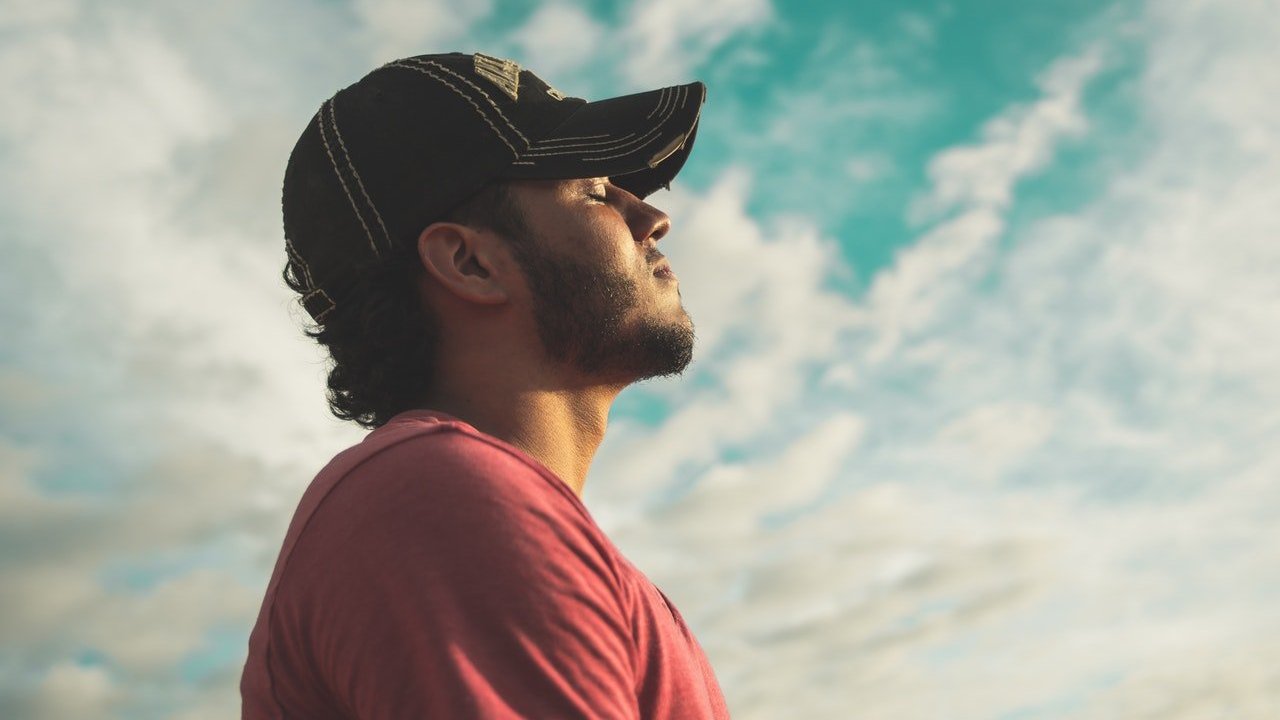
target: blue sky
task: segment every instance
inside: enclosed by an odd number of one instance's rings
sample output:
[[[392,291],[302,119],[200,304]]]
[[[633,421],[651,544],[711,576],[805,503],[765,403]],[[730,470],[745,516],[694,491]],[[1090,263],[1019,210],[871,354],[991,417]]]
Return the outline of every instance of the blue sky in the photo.
[[[736,718],[1273,718],[1280,712],[1279,602],[1280,432],[1280,100],[1280,7],[1271,1],[786,3],[755,0],[542,3],[409,1],[170,3],[0,0],[0,291],[0,516],[4,651],[0,655],[0,716],[210,719],[235,715],[244,645],[292,508],[317,468],[362,434],[325,416],[322,357],[298,333],[298,313],[280,282],[279,182],[290,147],[321,101],[386,59],[428,51],[479,50],[519,60],[568,93],[595,98],[700,78],[711,88],[694,154],[672,190],[653,198],[675,221],[665,244],[700,336],[695,362],[683,378],[639,385],[622,394],[585,491],[586,504],[617,545],[677,603],[709,654]]]

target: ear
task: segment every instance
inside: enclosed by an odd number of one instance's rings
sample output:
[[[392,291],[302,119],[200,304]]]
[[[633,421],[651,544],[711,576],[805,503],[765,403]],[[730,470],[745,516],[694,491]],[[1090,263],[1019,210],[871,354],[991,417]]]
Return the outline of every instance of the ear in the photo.
[[[426,271],[444,288],[462,300],[483,304],[499,304],[509,300],[504,271],[509,266],[504,261],[504,249],[499,238],[491,232],[452,222],[437,222],[425,228],[418,237],[418,256]]]

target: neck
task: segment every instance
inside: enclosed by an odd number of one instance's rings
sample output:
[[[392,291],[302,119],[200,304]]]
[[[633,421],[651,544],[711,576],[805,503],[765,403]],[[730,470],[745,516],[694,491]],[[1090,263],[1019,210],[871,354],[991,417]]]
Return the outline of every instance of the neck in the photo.
[[[511,443],[539,461],[556,475],[578,496],[582,496],[590,464],[606,432],[609,411],[613,401],[625,385],[566,387],[519,377],[512,373],[481,377],[473,376],[473,381],[455,379],[440,383],[425,404],[428,408],[449,414],[466,422],[482,432]]]

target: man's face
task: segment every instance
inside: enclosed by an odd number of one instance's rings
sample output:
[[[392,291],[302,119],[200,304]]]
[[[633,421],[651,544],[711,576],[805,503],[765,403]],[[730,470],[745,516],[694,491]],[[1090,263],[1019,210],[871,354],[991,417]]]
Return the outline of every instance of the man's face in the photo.
[[[671,224],[665,214],[602,178],[574,180],[521,182],[513,184],[512,193],[523,215],[530,237],[512,239],[513,250],[526,274],[535,324],[547,354],[591,377],[628,382],[681,373],[691,360],[694,337],[693,323],[682,305],[677,279],[655,246]]]

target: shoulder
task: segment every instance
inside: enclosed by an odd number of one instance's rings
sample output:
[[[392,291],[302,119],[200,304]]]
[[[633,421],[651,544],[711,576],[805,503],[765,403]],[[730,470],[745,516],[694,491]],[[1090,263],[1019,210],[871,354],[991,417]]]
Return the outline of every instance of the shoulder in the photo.
[[[337,458],[325,472],[341,472],[300,529],[290,568],[295,581],[328,585],[340,578],[362,578],[365,589],[385,584],[404,585],[406,572],[463,582],[475,572],[484,575],[483,585],[492,584],[494,572],[522,586],[536,581],[533,576],[551,573],[616,586],[621,573],[612,546],[576,496],[561,480],[517,449],[462,424],[440,423],[428,427],[370,436],[358,454]]]
[[[337,490],[342,494],[373,498],[390,495],[400,500],[418,497],[430,497],[438,500],[477,501],[490,496],[517,497],[573,506],[579,501],[561,480],[534,459],[508,443],[482,433],[462,422],[433,422],[395,428],[383,434],[375,433],[355,449],[362,457],[345,472]]]
[[[328,538],[394,534],[421,542],[483,533],[496,538],[519,536],[526,542],[539,537],[606,547],[607,543],[580,499],[558,477],[516,447],[482,433],[464,422],[404,422],[374,432],[362,443],[339,455],[316,479],[307,526],[301,533],[304,545]]]
[[[463,702],[474,702],[472,681],[488,687],[498,678],[514,686],[562,671],[572,677],[554,687],[578,687],[596,678],[601,657],[611,658],[624,688],[631,688],[630,602],[618,557],[577,499],[559,479],[514,448],[461,424],[426,424],[371,434],[363,444],[340,456],[320,475],[332,483],[301,528],[286,567],[278,570],[273,623],[281,653],[295,652],[295,664],[314,664],[329,685],[362,694],[365,702],[403,704],[407,687],[440,697],[461,692]],[[529,716],[567,716],[571,713],[530,711]],[[539,684],[533,696],[544,699],[549,685]]]

